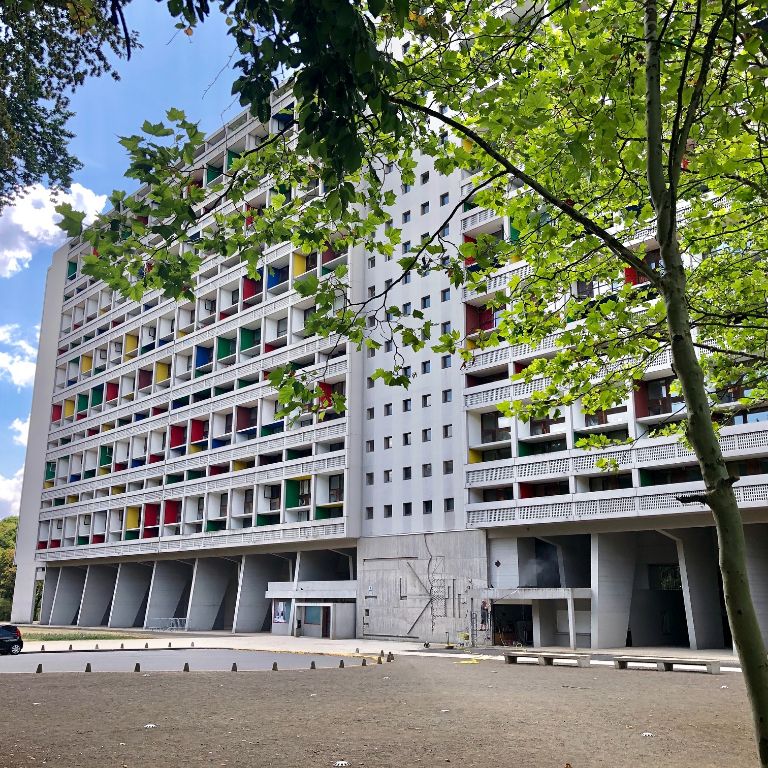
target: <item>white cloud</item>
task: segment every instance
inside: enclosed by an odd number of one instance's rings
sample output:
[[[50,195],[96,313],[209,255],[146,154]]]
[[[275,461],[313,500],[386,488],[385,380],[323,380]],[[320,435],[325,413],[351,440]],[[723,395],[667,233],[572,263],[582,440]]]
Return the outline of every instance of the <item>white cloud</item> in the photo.
[[[28,416],[24,422],[18,418],[15,418],[10,425],[9,429],[16,433],[13,437],[13,442],[18,445],[25,446],[27,445],[30,417]]]
[[[7,278],[28,266],[34,249],[39,246],[52,246],[60,244],[65,238],[64,233],[56,226],[61,217],[55,211],[55,207],[62,202],[70,202],[75,209],[87,212],[86,223],[90,222],[103,208],[107,199],[107,195],[99,195],[82,185],[74,183],[69,193],[60,193],[54,197],[51,192],[40,184],[31,185],[13,204],[6,207],[0,215],[0,277]]]
[[[19,326],[15,324],[0,325],[0,379],[11,383],[18,388],[31,387],[34,382],[37,348],[37,332],[32,342],[21,335]]]
[[[19,511],[24,469],[23,465],[12,477],[6,477],[0,474],[0,519],[12,515],[17,515]]]

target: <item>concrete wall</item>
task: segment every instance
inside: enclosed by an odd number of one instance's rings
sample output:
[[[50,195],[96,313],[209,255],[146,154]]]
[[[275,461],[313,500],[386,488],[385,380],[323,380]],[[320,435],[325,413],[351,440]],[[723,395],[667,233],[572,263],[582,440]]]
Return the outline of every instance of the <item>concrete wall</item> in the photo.
[[[76,624],[86,576],[86,568],[69,566],[61,568],[51,613],[50,624],[55,625],[69,625]]]
[[[237,632],[259,632],[271,626],[271,600],[265,597],[268,582],[286,580],[290,578],[288,563],[285,559],[268,555],[245,555],[242,559],[238,597],[233,630]]]
[[[355,623],[356,615],[356,605],[353,603],[335,603],[332,610],[331,637],[335,639],[354,638],[356,629]]]
[[[187,618],[187,629],[191,631],[232,630],[239,577],[239,561],[222,558],[199,558],[196,562]]]
[[[470,602],[465,596],[467,589],[487,586],[487,559],[484,532],[472,530],[451,533],[421,534],[361,539],[358,543],[357,614],[357,631],[359,637],[401,637],[424,641],[445,640],[447,632],[452,639],[460,631],[468,631]]]
[[[635,565],[636,535],[631,533],[601,533],[592,535],[591,544],[592,609],[591,624],[591,642],[593,648],[624,647],[629,626],[630,608],[633,588]]]
[[[80,609],[77,623],[81,626],[104,626],[108,624],[117,576],[118,566],[114,565],[92,565],[88,566]]]
[[[764,641],[768,644],[768,524],[749,524],[746,528],[747,569],[751,593]]]
[[[146,615],[145,626],[152,627],[158,619],[183,618],[188,616],[189,597],[193,578],[193,563],[186,561],[161,561],[155,562]]]
[[[352,580],[354,576],[354,562],[350,563],[350,557],[338,552],[333,552],[325,550],[309,550],[299,552],[297,561],[298,575],[298,581],[313,581]],[[350,549],[349,554],[354,559],[355,551]]]
[[[40,624],[50,624],[51,613],[60,571],[59,567],[46,567],[43,588],[43,592],[41,604],[41,610],[39,620]]]
[[[121,563],[118,570],[113,601],[109,622],[109,627],[121,627],[125,628],[140,627],[144,625],[147,603],[153,572],[152,563]]]
[[[487,542],[488,560],[488,583],[490,587],[501,589],[513,589],[520,586],[520,578],[518,554],[518,538],[489,538]]]
[[[582,535],[545,537],[544,539],[554,545],[557,549],[560,578],[560,586],[570,588],[585,588],[591,585],[591,543],[589,534]]]

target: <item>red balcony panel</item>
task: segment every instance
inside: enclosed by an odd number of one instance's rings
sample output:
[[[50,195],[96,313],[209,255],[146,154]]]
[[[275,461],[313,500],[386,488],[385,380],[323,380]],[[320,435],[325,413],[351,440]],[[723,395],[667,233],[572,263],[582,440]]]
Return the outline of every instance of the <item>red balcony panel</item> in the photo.
[[[95,544],[100,544],[105,542],[105,535],[103,534],[94,534],[92,537],[92,543]]]
[[[172,425],[170,429],[170,447],[172,448],[184,446],[186,442],[186,427],[182,425]]]

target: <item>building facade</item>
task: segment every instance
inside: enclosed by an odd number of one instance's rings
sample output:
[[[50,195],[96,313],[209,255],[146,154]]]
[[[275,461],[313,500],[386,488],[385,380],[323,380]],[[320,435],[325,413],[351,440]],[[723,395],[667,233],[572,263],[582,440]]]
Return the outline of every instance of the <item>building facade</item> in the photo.
[[[681,410],[668,388],[672,373],[669,357],[659,356],[631,400],[609,412],[586,416],[576,404],[557,419],[511,424],[499,418],[498,403],[530,395],[531,386],[508,378],[549,348],[511,343],[479,353],[469,365],[429,350],[401,350],[413,380],[409,390],[392,388],[371,377],[375,369],[392,364],[396,350],[384,338],[380,349],[358,351],[343,340],[308,335],[304,326],[313,304],[293,289],[294,279],[313,272],[320,278],[340,264],[348,264],[352,300],[373,295],[399,276],[399,263],[360,251],[300,253],[289,242],[264,250],[261,272],[252,278],[238,257],[206,259],[196,277],[195,301],[177,303],[154,292],[133,303],[80,272],[86,246],[75,239],[56,252],[48,274],[21,507],[13,621],[33,619],[36,583],[43,583],[38,617],[42,624],[283,633],[297,635],[576,646],[677,645],[699,648],[729,646],[711,515],[701,506],[680,504],[675,496],[701,487],[693,454],[670,438],[650,437],[653,427]],[[482,232],[511,238],[509,222],[470,203],[452,217],[450,211],[472,188],[459,174],[441,176],[424,157],[410,186],[393,169],[384,180],[398,194],[392,222],[403,229],[402,253],[436,230],[455,245]],[[739,414],[722,431],[723,448],[744,477],[736,487],[748,527],[751,579],[760,620],[768,631],[768,413],[759,409]],[[404,315],[423,309],[445,332],[455,328],[469,336],[493,327],[497,319],[487,303],[525,263],[516,263],[491,280],[484,295],[454,288],[438,273],[407,275],[391,292]],[[283,127],[293,96],[277,90],[269,125],[243,114],[211,136],[198,157],[198,185],[214,185],[234,157]],[[329,399],[322,420],[309,412],[292,424],[282,419],[268,373],[285,361],[313,376]],[[579,436],[595,432],[634,437],[632,445],[611,450],[620,472],[608,475],[596,468],[596,454],[574,449]],[[258,210],[273,193],[267,181],[245,202]],[[348,410],[334,412],[331,393],[344,392]],[[212,195],[200,207],[200,229],[210,221]]]

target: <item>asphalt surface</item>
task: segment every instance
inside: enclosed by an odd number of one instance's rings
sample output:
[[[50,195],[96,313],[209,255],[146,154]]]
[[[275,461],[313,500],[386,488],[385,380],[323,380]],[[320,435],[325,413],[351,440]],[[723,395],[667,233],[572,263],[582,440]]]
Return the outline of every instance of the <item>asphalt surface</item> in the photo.
[[[341,657],[320,655],[209,649],[170,649],[158,650],[88,651],[23,653],[17,656],[0,655],[0,674],[35,673],[39,663],[43,665],[43,672],[83,672],[88,662],[93,672],[133,672],[136,663],[140,664],[141,672],[182,672],[185,662],[189,663],[190,671],[230,671],[233,663],[237,663],[238,671],[260,671],[271,670],[273,663],[277,661],[279,670],[298,670],[310,668],[310,663],[314,660],[317,668],[337,668]],[[360,666],[362,659],[345,657],[345,666]]]

